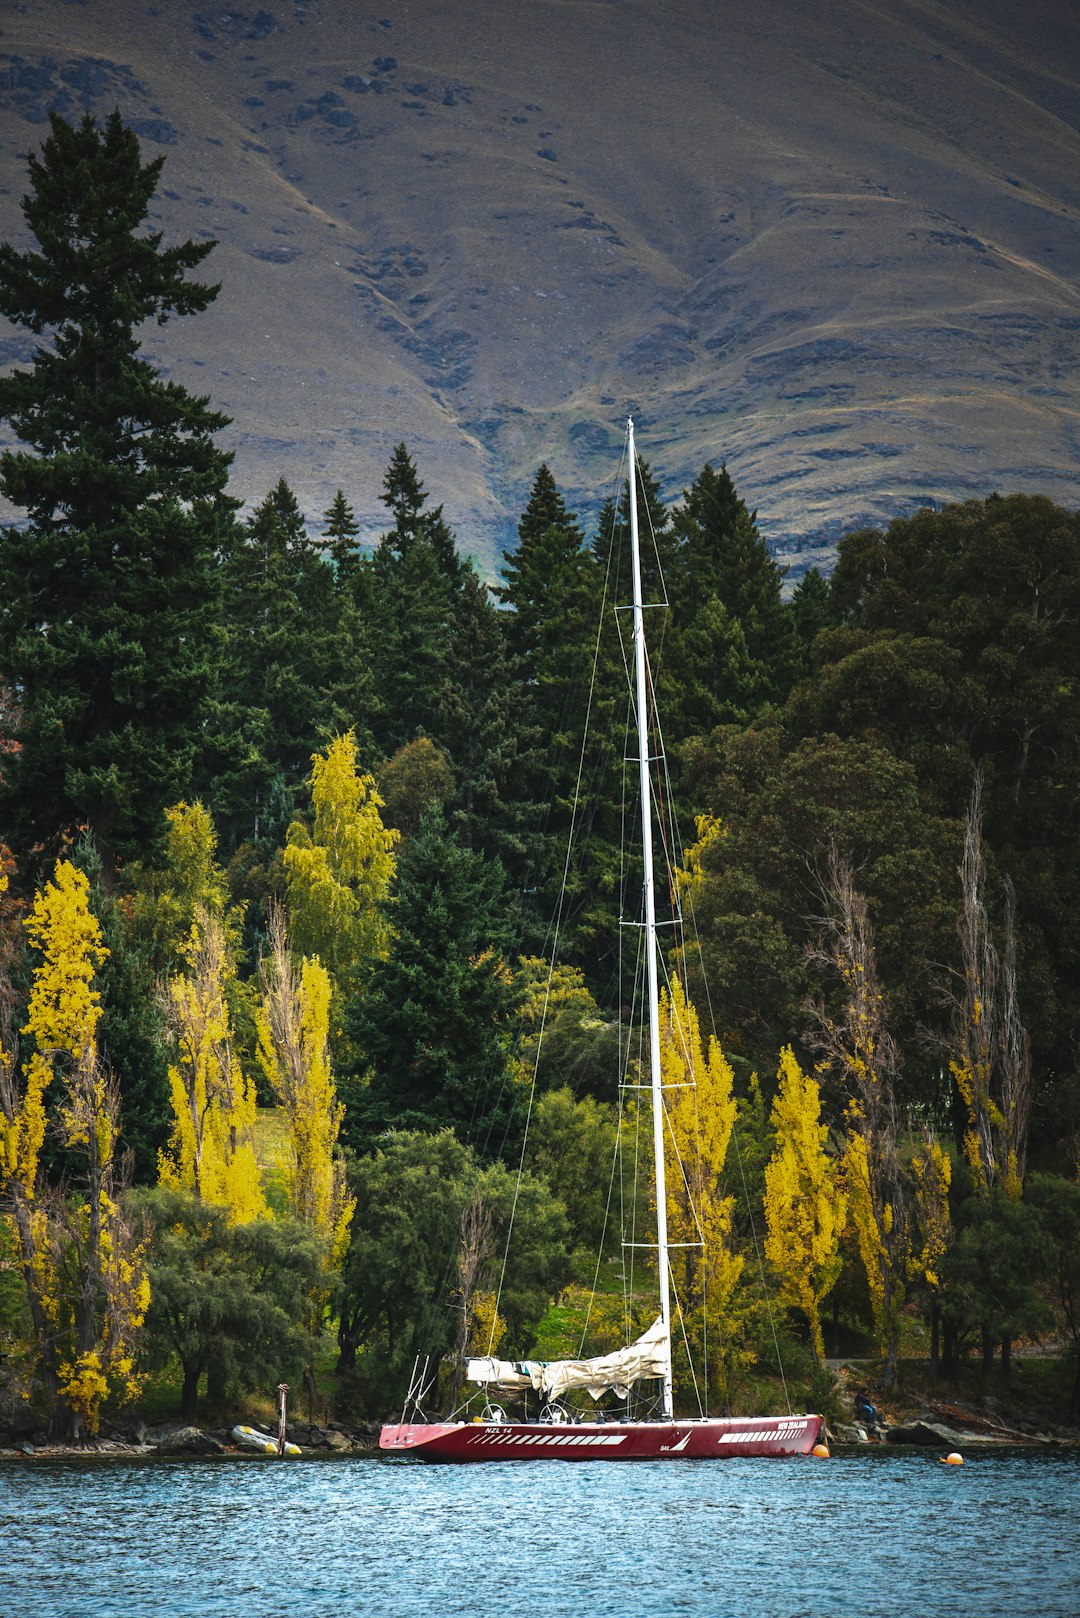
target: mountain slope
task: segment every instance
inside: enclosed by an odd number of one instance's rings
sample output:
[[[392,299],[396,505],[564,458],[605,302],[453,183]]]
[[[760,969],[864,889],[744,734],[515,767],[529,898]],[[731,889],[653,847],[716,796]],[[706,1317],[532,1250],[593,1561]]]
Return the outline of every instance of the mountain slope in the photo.
[[[825,536],[932,501],[1024,486],[1076,504],[1080,405],[1080,22],[1049,0],[761,0],[752,11],[702,0],[534,0],[528,5],[381,0],[377,13],[337,0],[227,10],[199,0],[153,5],[115,0],[37,0],[11,10],[0,33],[0,233],[20,240],[26,152],[42,138],[49,106],[70,117],[120,106],[151,154],[168,155],[155,216],[168,237],[212,235],[221,243],[209,264],[223,291],[208,315],[146,335],[158,363],[232,414],[237,491],[256,500],[283,471],[314,518],[341,485],[373,534],[383,518],[377,495],[392,445],[404,438],[463,541],[490,569],[541,458],[584,509],[609,492],[624,415],[634,410],[647,456],[672,495],[708,460],[725,460],[780,554],[805,560]],[[4,359],[28,352],[20,334],[9,332]]]

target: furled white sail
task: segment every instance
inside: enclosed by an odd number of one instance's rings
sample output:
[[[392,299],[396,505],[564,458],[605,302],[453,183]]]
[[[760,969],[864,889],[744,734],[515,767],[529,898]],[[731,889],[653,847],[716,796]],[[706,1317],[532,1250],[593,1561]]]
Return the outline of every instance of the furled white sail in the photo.
[[[468,1380],[505,1391],[532,1389],[543,1394],[550,1402],[571,1389],[584,1388],[595,1400],[610,1388],[623,1396],[630,1385],[644,1378],[662,1378],[669,1372],[671,1343],[661,1317],[635,1343],[606,1355],[590,1359],[543,1362],[530,1361],[510,1362],[489,1358],[469,1360],[467,1367]]]

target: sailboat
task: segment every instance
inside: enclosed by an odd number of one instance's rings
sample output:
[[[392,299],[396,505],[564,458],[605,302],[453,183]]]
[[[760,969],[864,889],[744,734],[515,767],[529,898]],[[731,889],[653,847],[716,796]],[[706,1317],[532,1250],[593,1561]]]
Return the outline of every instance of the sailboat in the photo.
[[[411,1399],[401,1421],[381,1428],[380,1450],[442,1462],[517,1460],[649,1460],[784,1456],[810,1453],[820,1438],[824,1420],[818,1415],[677,1418],[674,1413],[671,1343],[671,1304],[665,1174],[657,927],[653,861],[653,815],[646,721],[648,685],[638,518],[636,453],[632,418],[627,424],[633,640],[643,852],[643,920],[648,1002],[648,1037],[655,1189],[659,1314],[651,1327],[632,1345],[595,1359],[509,1362],[490,1357],[468,1361],[466,1376],[488,1392],[537,1392],[544,1402],[536,1421],[507,1419],[502,1407],[489,1401],[482,1416],[441,1422],[407,1418]],[[624,1398],[633,1383],[652,1378],[660,1383],[659,1413],[656,1417],[577,1419],[558,1401],[570,1389],[586,1389],[594,1398],[611,1389]]]

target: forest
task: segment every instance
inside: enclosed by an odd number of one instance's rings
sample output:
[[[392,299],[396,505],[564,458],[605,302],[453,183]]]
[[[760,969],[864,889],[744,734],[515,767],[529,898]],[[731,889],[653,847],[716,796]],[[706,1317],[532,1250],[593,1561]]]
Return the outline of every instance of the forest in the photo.
[[[417,1354],[442,1358],[445,1401],[457,1399],[465,1354],[601,1353],[651,1320],[646,1260],[627,1278],[621,1247],[654,1193],[611,1167],[639,1132],[632,1005],[621,974],[642,885],[627,785],[627,496],[622,478],[586,533],[546,465],[539,466],[496,584],[483,580],[404,442],[386,465],[384,532],[364,540],[345,489],[323,514],[305,514],[284,479],[243,514],[212,402],[157,374],[140,349],[149,323],[199,315],[219,289],[198,277],[214,243],[167,243],[145,223],[162,172],[115,113],[101,126],[52,118],[22,205],[35,250],[0,247],[0,314],[35,342],[31,362],[0,377],[0,413],[18,444],[0,455],[0,492],[21,515],[0,534],[0,1399],[30,1401],[57,1437],[85,1442],[104,1418],[165,1378],[184,1417],[293,1378],[342,1412],[379,1417],[401,1402]],[[844,538],[831,578],[812,570],[790,591],[719,454],[673,502],[640,462],[652,676],[664,737],[656,749],[671,892],[683,915],[666,953],[663,1019],[679,1335],[705,1370],[679,1369],[679,1401],[739,1410],[776,1400],[775,1353],[820,1401],[826,1352],[877,1355],[885,1387],[911,1354],[947,1378],[967,1359],[1008,1376],[1013,1344],[1047,1338],[1072,1368],[1065,1395],[1080,1418],[1080,518],[1040,496],[1011,493],[918,513]]]

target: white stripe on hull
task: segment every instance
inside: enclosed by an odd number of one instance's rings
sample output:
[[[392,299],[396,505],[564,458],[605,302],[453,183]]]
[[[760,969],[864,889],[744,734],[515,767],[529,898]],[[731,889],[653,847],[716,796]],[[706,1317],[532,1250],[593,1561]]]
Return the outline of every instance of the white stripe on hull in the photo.
[[[669,1423],[589,1423],[553,1428],[532,1424],[472,1422],[468,1423],[417,1423],[383,1427],[379,1443],[382,1451],[444,1461],[485,1461],[519,1459],[604,1460],[632,1460],[693,1459],[808,1454],[818,1439],[822,1425],[820,1416],[806,1416],[760,1419],[721,1418]]]

